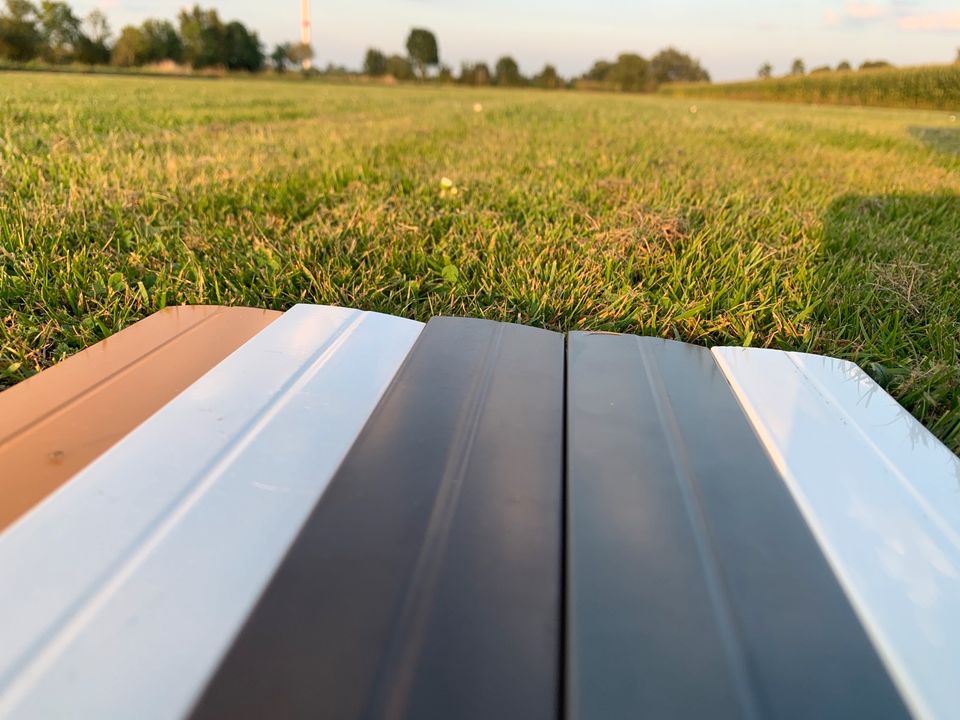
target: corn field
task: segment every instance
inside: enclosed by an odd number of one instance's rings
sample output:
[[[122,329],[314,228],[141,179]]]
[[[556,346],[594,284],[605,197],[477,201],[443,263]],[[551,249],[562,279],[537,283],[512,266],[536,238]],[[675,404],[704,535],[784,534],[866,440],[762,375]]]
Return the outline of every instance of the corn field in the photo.
[[[929,109],[936,110],[960,110],[960,64],[951,65],[820,73],[744,82],[717,84],[675,84],[662,87],[659,92],[669,95],[827,104]]]

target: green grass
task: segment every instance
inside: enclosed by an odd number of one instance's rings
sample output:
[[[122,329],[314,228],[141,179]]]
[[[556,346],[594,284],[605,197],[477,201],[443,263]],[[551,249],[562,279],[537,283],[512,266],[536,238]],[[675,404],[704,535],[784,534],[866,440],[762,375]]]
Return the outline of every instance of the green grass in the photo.
[[[663,97],[451,88],[382,88],[258,81],[0,74],[0,376],[9,385],[169,304],[216,303],[284,308],[298,302],[348,305],[422,319],[438,314],[476,316],[565,330],[586,328],[657,335],[704,344],[746,344],[825,353],[858,361],[954,450],[960,449],[960,158],[957,127],[946,114],[699,100],[696,114],[687,101]],[[455,184],[456,196],[440,187],[445,176]]]
[[[661,87],[660,93],[670,96],[703,97],[752,100],[884,107],[960,111],[960,64],[950,65],[876,69],[863,71],[828,72],[751,81],[713,84],[701,83],[680,83]]]

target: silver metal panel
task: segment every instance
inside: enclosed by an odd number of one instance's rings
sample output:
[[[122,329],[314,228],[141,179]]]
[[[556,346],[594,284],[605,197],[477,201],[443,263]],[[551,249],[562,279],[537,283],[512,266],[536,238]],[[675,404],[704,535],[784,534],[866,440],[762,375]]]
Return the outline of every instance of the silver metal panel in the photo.
[[[921,717],[953,717],[960,706],[960,686],[955,680],[960,663],[960,461],[853,363],[828,358],[779,351],[714,348],[715,355],[888,668],[914,714]]]
[[[0,715],[22,717],[178,717],[186,712],[210,675],[420,333],[421,323],[339,308],[297,306],[230,356],[0,538],[0,574],[6,587],[18,589],[0,595]]]

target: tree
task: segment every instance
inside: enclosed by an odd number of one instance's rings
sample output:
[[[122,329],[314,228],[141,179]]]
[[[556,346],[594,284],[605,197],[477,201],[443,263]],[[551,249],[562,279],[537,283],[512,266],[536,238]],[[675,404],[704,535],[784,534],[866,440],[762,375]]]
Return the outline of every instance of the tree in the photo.
[[[321,73],[328,76],[350,76],[351,72],[345,65],[339,65],[329,62],[326,67]]]
[[[394,54],[386,59],[386,74],[391,76],[398,81],[404,81],[412,79],[414,75],[412,66],[409,60],[399,55]]]
[[[275,72],[282,73],[286,71],[288,62],[290,62],[290,52],[291,46],[289,42],[277,44],[274,49],[270,54],[270,59],[274,66]]]
[[[104,43],[95,42],[85,35],[81,35],[73,52],[72,59],[79,63],[90,65],[95,65],[108,64],[111,59],[111,49]]]
[[[452,83],[454,79],[452,69],[448,65],[444,64],[439,67],[437,78],[438,82],[446,84]]]
[[[701,65],[698,60],[674,48],[667,48],[656,55],[649,61],[653,78],[657,84],[676,82],[710,82],[710,75]]]
[[[597,60],[590,70],[583,76],[583,79],[596,82],[606,82],[609,78],[610,71],[613,67],[612,63],[602,60]]]
[[[837,67],[837,71],[849,71],[853,69],[849,61],[844,60],[839,63]]]
[[[770,62],[764,62],[760,67],[758,71],[758,77],[761,79],[771,79],[773,72],[773,68]]]
[[[204,10],[195,4],[191,10],[181,10],[178,16],[180,28],[180,35],[183,46],[184,59],[195,69],[200,69],[226,65],[227,43],[226,29],[215,10]]]
[[[385,55],[379,50],[374,48],[369,48],[366,53],[363,65],[363,70],[365,74],[371,77],[379,77],[384,76],[387,72],[386,64],[387,60]]]
[[[86,17],[83,22],[86,27],[86,35],[92,42],[105,44],[109,39],[111,32],[108,19],[104,13],[99,9],[93,9]]]
[[[37,24],[37,11],[34,5],[28,0],[6,0],[6,12],[0,15],[0,57],[17,62],[26,62],[35,58],[40,54],[43,44],[43,39]]]
[[[818,66],[813,68],[810,72],[810,74],[821,74],[828,73],[832,72],[832,68],[826,64],[822,66]]]
[[[524,79],[520,72],[518,64],[512,57],[504,56],[497,61],[495,68],[495,83],[500,86],[506,86],[515,87],[524,84]]]
[[[98,9],[93,9],[82,22],[86,29],[81,35],[78,41],[75,53],[75,59],[79,62],[87,64],[106,64],[110,62],[111,53],[107,43],[111,34],[108,20],[104,13]]]
[[[304,71],[308,70],[306,63],[314,57],[314,50],[310,44],[302,43],[294,43],[290,45],[289,56],[290,61],[295,65],[300,65]]]
[[[626,92],[638,92],[649,91],[654,88],[655,82],[652,72],[651,63],[641,56],[633,53],[622,53],[608,73],[607,79],[616,89]]]
[[[145,42],[143,34],[140,29],[130,24],[122,28],[119,36],[112,49],[110,64],[120,67],[130,67],[142,65],[144,61]]]
[[[47,61],[59,63],[70,60],[76,49],[82,36],[80,19],[75,16],[71,8],[64,2],[53,0],[43,0],[40,7],[39,16],[40,31],[46,46],[45,51]]]
[[[540,73],[533,78],[533,85],[540,88],[547,89],[557,89],[561,87],[563,82],[554,66],[547,64]]]
[[[800,76],[805,75],[806,71],[805,65],[802,59],[797,58],[793,61],[790,74],[796,76]]]
[[[240,70],[250,72],[257,72],[262,69],[264,61],[263,47],[256,32],[251,32],[241,23],[237,21],[232,21],[225,27],[225,65],[230,70]]]
[[[144,47],[142,51],[142,63],[147,64],[168,61],[179,63],[183,61],[184,49],[180,36],[173,24],[165,20],[147,19],[140,28],[143,39]]]
[[[436,37],[431,31],[420,28],[416,28],[411,31],[406,44],[407,51],[412,63],[416,66],[421,79],[425,79],[427,68],[439,64],[439,58],[438,47]]]
[[[883,60],[875,60],[871,61],[869,60],[863,62],[860,66],[860,70],[868,70],[890,68],[894,66],[890,62]]]
[[[476,86],[485,86],[490,84],[492,75],[488,66],[482,62],[477,63],[462,63],[460,74],[458,81],[460,84]]]

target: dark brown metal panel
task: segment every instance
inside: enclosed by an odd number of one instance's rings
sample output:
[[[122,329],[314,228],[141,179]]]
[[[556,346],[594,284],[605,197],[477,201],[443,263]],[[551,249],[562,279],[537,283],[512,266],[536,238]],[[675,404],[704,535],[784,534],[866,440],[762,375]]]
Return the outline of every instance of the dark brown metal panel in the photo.
[[[0,394],[0,531],[95,459],[233,351],[281,315],[277,312],[257,309],[207,306],[168,307]]]
[[[573,333],[568,345],[567,716],[574,718],[697,717],[904,717],[908,713],[789,493],[763,449],[708,350],[659,339]]]
[[[195,709],[194,717],[264,717],[554,718],[559,714],[564,354],[561,334],[478,320],[434,319],[428,324],[397,377],[326,492]]]

